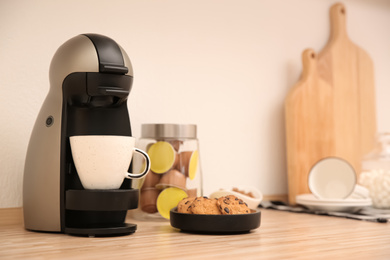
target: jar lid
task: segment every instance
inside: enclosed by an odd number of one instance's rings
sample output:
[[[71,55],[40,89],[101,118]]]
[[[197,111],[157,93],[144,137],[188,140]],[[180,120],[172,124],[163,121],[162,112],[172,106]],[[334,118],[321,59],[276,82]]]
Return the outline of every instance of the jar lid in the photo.
[[[197,132],[197,126],[193,124],[189,124],[185,125],[181,124],[142,124],[141,127],[141,137],[146,138],[196,138]]]

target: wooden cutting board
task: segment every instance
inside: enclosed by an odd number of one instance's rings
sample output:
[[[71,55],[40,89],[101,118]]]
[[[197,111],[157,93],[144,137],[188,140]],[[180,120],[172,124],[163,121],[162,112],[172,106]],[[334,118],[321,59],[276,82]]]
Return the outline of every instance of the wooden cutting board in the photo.
[[[360,171],[360,165],[362,156],[372,150],[375,141],[376,125],[375,90],[374,83],[373,64],[371,59],[367,53],[352,42],[348,37],[346,31],[346,8],[339,3],[332,6],[330,10],[331,31],[329,40],[327,44],[317,57],[310,59],[306,62],[308,49],[303,54],[303,68],[301,80],[291,89],[285,101],[287,158],[289,196],[289,202],[294,205],[296,195],[310,192],[307,183],[309,171],[316,162],[325,157],[334,156],[340,157],[348,161],[355,169],[358,175]]]
[[[328,44],[324,48],[318,55],[320,76],[332,86],[334,91],[334,126],[335,138],[335,154],[348,160],[354,166],[359,174],[360,169],[361,155],[371,151],[375,142],[376,126],[375,90],[373,62],[367,53],[362,49],[353,43],[348,37],[346,27],[346,7],[339,3],[332,6],[330,10],[331,32]]]
[[[286,127],[287,157],[289,193],[289,197],[290,203],[295,203],[295,195],[306,193],[310,193],[307,183],[308,181],[308,174],[312,166],[320,159],[329,156],[333,150],[332,134],[333,122],[332,118],[333,108],[332,104],[333,100],[333,87],[319,77],[317,56],[313,49],[307,49],[302,54],[302,72],[300,80],[293,87],[289,92],[285,102]]]

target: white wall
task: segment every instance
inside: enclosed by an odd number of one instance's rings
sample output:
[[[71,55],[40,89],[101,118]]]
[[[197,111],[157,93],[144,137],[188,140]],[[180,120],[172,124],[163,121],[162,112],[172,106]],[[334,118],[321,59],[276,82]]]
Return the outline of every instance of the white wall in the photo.
[[[128,53],[132,61],[135,74],[133,89],[128,101],[134,136],[139,137],[141,123],[197,123],[206,195],[219,188],[238,184],[255,186],[267,195],[287,193],[283,104],[287,91],[298,80],[301,70],[301,52],[309,46],[319,52],[327,41],[329,33],[328,8],[336,1],[328,0],[261,1],[257,0],[199,0],[195,1],[181,0],[113,0],[109,1],[79,0],[56,1],[44,0],[0,0],[0,207],[18,207],[22,205],[22,188],[24,160],[30,133],[41,105],[48,91],[48,69],[53,54],[62,43],[75,35],[92,32],[106,35],[117,41]],[[389,111],[390,107],[390,0],[344,0],[347,10],[347,22],[350,38],[368,52],[374,60],[376,79],[378,127],[380,131],[390,131]]]

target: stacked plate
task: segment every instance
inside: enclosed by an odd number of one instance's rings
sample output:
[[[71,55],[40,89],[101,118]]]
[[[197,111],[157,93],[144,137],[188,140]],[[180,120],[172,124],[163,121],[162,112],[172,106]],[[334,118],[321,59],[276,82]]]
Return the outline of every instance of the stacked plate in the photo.
[[[350,197],[345,199],[319,199],[312,194],[304,194],[296,196],[296,202],[312,210],[316,211],[339,212],[352,212],[350,213],[356,212],[360,210],[364,207],[371,206],[372,202],[370,198],[354,198]]]
[[[372,201],[369,195],[369,191],[362,186],[356,184],[356,174],[352,166],[340,158],[333,158],[321,159],[311,170],[309,174],[309,187],[312,193],[313,194],[302,194],[296,196],[296,202],[312,210],[318,211],[337,212],[356,212],[365,207],[372,205]]]

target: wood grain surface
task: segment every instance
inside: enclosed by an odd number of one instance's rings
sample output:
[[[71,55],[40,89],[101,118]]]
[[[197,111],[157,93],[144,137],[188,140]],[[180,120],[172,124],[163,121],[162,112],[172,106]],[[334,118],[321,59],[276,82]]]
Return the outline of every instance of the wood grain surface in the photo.
[[[79,237],[55,233],[31,232],[24,229],[22,222],[22,209],[0,209],[0,259],[278,259],[387,259],[390,255],[390,224],[383,224],[316,215],[283,212],[272,210],[262,210],[262,220],[261,227],[249,233],[236,235],[212,235],[183,233],[176,229],[172,228],[167,220],[155,222],[134,220],[128,217],[127,222],[138,224],[138,230],[132,235],[116,237],[95,238]]]
[[[339,157],[345,159],[354,167],[356,174],[360,174],[362,157],[374,148],[376,129],[375,88],[374,83],[373,63],[368,54],[349,39],[346,27],[346,7],[338,2],[330,8],[330,23],[331,27],[329,40],[325,47],[316,55],[313,50],[307,50],[302,54],[303,66],[301,79],[290,91],[285,99],[286,121],[286,136],[289,194],[289,202],[294,205],[296,195],[310,192],[307,183],[308,174],[312,166],[321,159],[328,157]],[[308,53],[316,56],[311,60]]]

